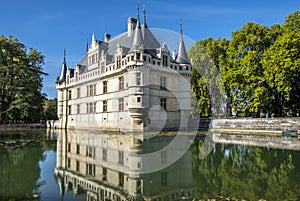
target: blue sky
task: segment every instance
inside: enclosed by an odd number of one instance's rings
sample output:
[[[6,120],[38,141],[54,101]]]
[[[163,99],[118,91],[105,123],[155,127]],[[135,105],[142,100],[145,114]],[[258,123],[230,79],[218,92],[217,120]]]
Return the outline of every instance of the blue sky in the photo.
[[[85,53],[86,47],[86,42],[91,40],[91,35],[94,33],[97,39],[102,40],[104,33],[110,33],[113,37],[127,30],[127,17],[136,17],[136,6],[138,2],[141,6],[145,4],[147,11],[147,23],[150,28],[160,28],[178,32],[180,19],[182,17],[184,34],[193,41],[198,41],[209,37],[216,38],[220,37],[230,39],[232,32],[241,28],[246,22],[255,22],[264,25],[270,26],[277,23],[283,24],[286,16],[300,8],[299,2],[295,0],[254,0],[250,1],[232,0],[171,0],[167,1],[161,0],[146,0],[142,1],[130,0],[110,0],[106,1],[100,0],[28,0],[24,1],[20,0],[2,0],[0,3],[0,35],[13,35],[28,47],[35,48],[45,56],[45,60],[44,71],[50,74],[44,78],[44,85],[43,92],[47,94],[49,99],[56,97],[55,84],[55,78],[59,75],[63,57],[63,50],[66,49],[67,53],[67,63],[69,67],[73,68],[76,62],[79,62]]]

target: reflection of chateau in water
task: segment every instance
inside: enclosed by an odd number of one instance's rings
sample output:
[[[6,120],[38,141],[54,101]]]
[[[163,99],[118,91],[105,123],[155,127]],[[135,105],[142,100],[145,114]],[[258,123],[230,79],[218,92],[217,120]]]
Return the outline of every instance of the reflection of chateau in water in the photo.
[[[192,167],[192,155],[191,150],[186,151],[182,157],[174,163],[170,165],[173,153],[181,152],[180,148],[164,149],[173,137],[157,137],[142,141],[138,140],[127,135],[86,133],[73,132],[60,130],[57,139],[57,164],[55,170],[55,174],[59,184],[62,197],[67,190],[73,190],[74,195],[86,196],[86,200],[114,200],[118,201],[133,200],[154,200],[158,201],[177,200],[190,200],[193,198]],[[156,153],[151,161],[147,153]],[[167,167],[159,171],[157,167]],[[151,172],[151,168],[156,171]],[[164,151],[157,151],[162,149]]]
[[[245,145],[249,146],[266,147],[275,149],[296,150],[300,150],[300,141],[296,138],[278,136],[266,135],[245,135],[231,134],[233,135],[227,134],[213,134],[212,137],[212,141],[215,143],[228,144]]]

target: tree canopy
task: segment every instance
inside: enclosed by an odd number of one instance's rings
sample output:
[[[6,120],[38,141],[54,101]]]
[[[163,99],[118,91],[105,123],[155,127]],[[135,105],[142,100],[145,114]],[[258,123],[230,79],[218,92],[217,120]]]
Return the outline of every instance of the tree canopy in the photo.
[[[246,116],[259,116],[260,113],[273,112],[278,116],[282,116],[291,110],[295,116],[300,111],[300,104],[299,100],[300,96],[300,31],[300,9],[287,17],[283,25],[276,24],[270,27],[251,22],[247,23],[240,29],[233,32],[230,40],[226,39],[214,39],[210,38],[197,42],[188,53],[194,63],[196,52],[205,52],[220,72],[222,82],[224,86],[226,97],[230,103],[234,111]],[[192,86],[198,99],[197,110],[209,115],[210,105],[206,103],[212,98],[206,84],[203,85],[203,76],[194,72],[192,80]]]
[[[44,56],[34,48],[26,48],[24,44],[20,43],[17,39],[12,36],[7,37],[3,36],[0,36],[0,85],[1,89],[0,106],[0,124],[13,123],[26,123],[39,122],[43,113],[43,100],[46,96],[41,93],[42,83],[42,67],[44,63]]]

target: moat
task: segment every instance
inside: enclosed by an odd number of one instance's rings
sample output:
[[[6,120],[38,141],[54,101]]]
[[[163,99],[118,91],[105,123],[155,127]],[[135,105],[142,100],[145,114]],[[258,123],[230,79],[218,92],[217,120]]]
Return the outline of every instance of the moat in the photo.
[[[113,200],[117,201],[134,200],[151,200],[160,201],[183,200],[289,200],[300,200],[300,147],[298,138],[279,137],[275,136],[271,137],[255,135],[244,137],[240,135],[197,135],[196,139],[190,133],[177,135],[167,133],[149,136],[143,139],[136,136],[125,135],[118,133],[100,133],[88,131],[74,131],[35,129],[31,130],[0,130],[0,200],[41,200],[45,201],[62,200]]]

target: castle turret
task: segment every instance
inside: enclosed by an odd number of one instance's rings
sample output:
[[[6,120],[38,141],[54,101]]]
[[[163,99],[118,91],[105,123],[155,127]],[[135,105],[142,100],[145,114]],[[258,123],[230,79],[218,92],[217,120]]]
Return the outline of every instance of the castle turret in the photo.
[[[134,37],[132,45],[129,52],[133,52],[137,47],[143,47],[143,45],[144,47],[142,34],[140,22],[139,6],[138,4],[137,11],[137,22],[134,34]]]
[[[66,50],[64,50],[64,58],[61,70],[60,76],[57,81],[59,83],[64,82],[66,79],[67,68],[66,59]]]
[[[176,62],[178,62],[180,64],[191,64],[191,63],[188,58],[184,42],[183,38],[182,27],[182,23],[180,23],[180,40],[178,49],[178,53],[176,58]]]

